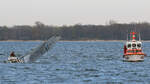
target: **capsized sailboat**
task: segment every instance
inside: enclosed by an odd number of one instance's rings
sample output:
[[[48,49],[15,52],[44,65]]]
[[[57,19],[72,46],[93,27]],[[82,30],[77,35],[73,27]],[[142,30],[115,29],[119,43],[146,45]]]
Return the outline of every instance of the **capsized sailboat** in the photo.
[[[57,36],[54,36],[52,37],[46,41],[45,41],[40,45],[34,49],[30,52],[26,54],[25,55],[20,57],[21,58],[15,57],[15,60],[13,57],[12,59],[10,58],[6,61],[4,62],[9,63],[30,63],[35,61],[40,57],[50,50],[51,48],[52,50],[52,48],[56,42],[61,38]]]
[[[147,55],[143,53],[142,50],[142,43],[140,37],[140,33],[139,36],[139,40],[136,40],[136,37],[137,33],[135,32],[131,32],[130,35],[130,39],[128,40],[127,40],[127,41],[124,46],[124,56],[123,54],[124,61],[133,62],[144,61],[144,57]],[[128,37],[127,35],[127,39],[128,39]]]

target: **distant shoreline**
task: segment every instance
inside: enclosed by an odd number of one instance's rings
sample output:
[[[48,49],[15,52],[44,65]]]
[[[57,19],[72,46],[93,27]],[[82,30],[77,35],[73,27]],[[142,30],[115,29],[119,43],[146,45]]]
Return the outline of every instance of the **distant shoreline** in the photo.
[[[13,42],[15,41],[18,42],[16,41],[20,42],[33,41],[44,41],[42,40],[0,40],[0,42],[4,42],[2,41],[7,42]]]
[[[61,40],[58,42],[125,42],[127,40]],[[27,42],[31,41],[36,42],[43,41],[45,40],[1,40],[0,42]],[[141,40],[144,42],[150,42],[150,40]]]
[[[85,41],[86,42],[103,42],[107,41],[110,42],[108,41],[115,42],[124,42],[126,40],[59,40],[62,42],[74,42],[74,41],[78,42],[82,41],[80,42],[84,41],[83,42]]]

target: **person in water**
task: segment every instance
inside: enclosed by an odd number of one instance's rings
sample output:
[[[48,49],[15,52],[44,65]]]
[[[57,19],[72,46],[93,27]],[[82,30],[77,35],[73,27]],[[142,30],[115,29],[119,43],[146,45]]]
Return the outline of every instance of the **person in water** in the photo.
[[[16,57],[15,52],[14,54],[14,50],[10,55],[10,57]]]
[[[16,57],[14,50],[12,53],[11,51],[10,58],[8,58],[8,62],[9,61],[12,63],[16,63],[21,61],[17,59],[19,58]]]

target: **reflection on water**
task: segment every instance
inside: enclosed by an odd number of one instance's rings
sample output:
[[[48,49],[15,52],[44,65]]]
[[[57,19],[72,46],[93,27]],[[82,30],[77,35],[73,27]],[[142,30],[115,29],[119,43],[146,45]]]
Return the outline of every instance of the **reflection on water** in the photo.
[[[145,62],[135,62],[137,63],[124,62],[122,61],[123,49],[123,43],[121,42],[58,42],[54,48],[34,63],[28,64],[29,63],[23,64],[6,64],[1,61],[6,60],[11,51],[15,51],[15,52],[23,55],[31,49],[36,47],[41,42],[0,42],[0,53],[6,54],[0,56],[0,62],[1,60],[0,67],[0,84],[117,84],[149,84],[150,82],[150,43],[148,42],[144,42],[144,52],[149,56],[145,57]]]

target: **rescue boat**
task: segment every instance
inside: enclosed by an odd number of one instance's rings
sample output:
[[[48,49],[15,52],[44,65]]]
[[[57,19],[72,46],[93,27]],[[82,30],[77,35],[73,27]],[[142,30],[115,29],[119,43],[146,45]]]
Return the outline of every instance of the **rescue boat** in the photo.
[[[137,33],[135,32],[131,32],[130,34],[130,38],[128,41],[128,34],[127,36],[127,40],[124,46],[124,56],[123,54],[124,61],[131,62],[135,62],[144,61],[144,57],[147,55],[143,53],[142,50],[142,44],[140,36],[140,33],[138,38],[140,39],[138,40],[136,40],[136,37]]]

